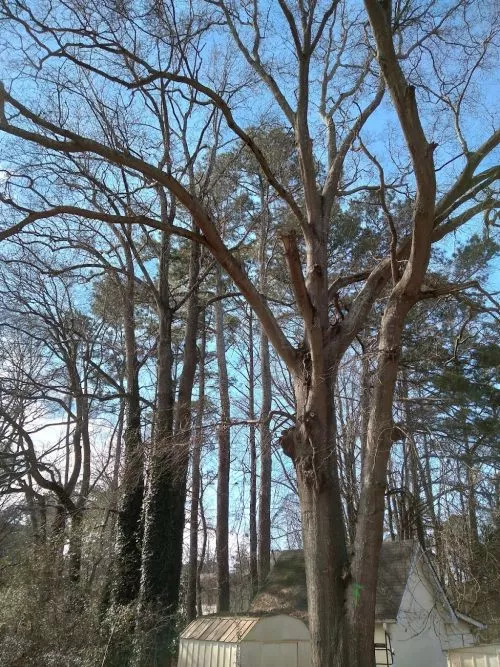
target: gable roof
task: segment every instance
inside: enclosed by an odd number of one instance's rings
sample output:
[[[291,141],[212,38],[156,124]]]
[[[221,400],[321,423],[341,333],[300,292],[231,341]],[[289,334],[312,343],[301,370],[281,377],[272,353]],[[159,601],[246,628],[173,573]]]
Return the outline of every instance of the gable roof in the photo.
[[[410,571],[415,557],[416,543],[411,540],[397,542],[383,542],[380,554],[379,569],[377,581],[375,620],[379,622],[396,620],[407,584]]]
[[[293,615],[307,620],[307,598],[304,555],[302,550],[280,552],[263,586],[253,599],[249,611],[258,614],[281,613]],[[376,621],[380,622],[396,620],[415,555],[416,543],[411,540],[397,542],[384,542],[381,548],[376,601]]]
[[[250,605],[250,612],[258,614],[276,613],[293,615],[307,619],[307,598],[304,553],[300,550],[290,550],[277,553],[275,561],[264,584],[253,599]]]
[[[245,641],[275,641],[279,642],[294,641],[309,642],[310,638],[309,631],[305,623],[295,617],[288,615],[262,615],[253,617],[247,616],[215,616],[199,617],[190,623],[181,633],[180,638],[189,642],[193,640],[229,644],[239,643]]]
[[[196,619],[185,628],[181,635],[182,639],[195,639],[199,640],[229,643],[237,642],[244,638],[259,621],[259,617],[236,617],[238,616],[226,617],[202,616]]]

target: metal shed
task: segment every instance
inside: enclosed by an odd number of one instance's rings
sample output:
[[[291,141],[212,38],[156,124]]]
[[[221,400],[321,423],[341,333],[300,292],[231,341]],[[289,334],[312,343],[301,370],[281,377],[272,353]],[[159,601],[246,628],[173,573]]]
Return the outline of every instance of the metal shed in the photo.
[[[490,645],[479,645],[474,647],[455,650],[448,653],[448,663],[449,667],[500,667],[500,644],[492,644]]]
[[[201,617],[195,620],[181,633],[179,649],[178,667],[310,667],[310,635],[307,626],[299,619],[285,615],[258,617]]]

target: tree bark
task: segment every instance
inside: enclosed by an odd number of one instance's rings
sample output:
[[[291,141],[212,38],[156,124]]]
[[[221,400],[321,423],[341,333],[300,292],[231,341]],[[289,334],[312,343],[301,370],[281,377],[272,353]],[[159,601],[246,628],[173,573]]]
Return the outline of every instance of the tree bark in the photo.
[[[226,357],[226,350],[224,330],[224,318],[223,303],[220,298],[215,304],[216,347],[219,382],[220,412],[220,423],[217,429],[217,433],[219,449],[218,456],[216,542],[217,578],[218,585],[217,596],[217,613],[228,612],[230,607],[229,543],[229,488],[230,466],[230,408],[229,385]],[[217,296],[223,296],[224,291],[222,280],[221,269],[217,267]]]
[[[269,341],[263,327],[261,327],[260,340],[260,354],[261,388],[262,392],[259,429],[260,447],[260,476],[258,516],[258,578],[259,586],[263,584],[270,570],[271,532],[271,483],[272,467],[270,417],[272,402],[272,388]],[[267,290],[267,246],[269,230],[268,189],[261,182],[261,211],[262,219],[259,246],[259,289],[264,295]]]
[[[271,534],[271,484],[272,464],[270,418],[272,396],[269,341],[263,330],[260,337],[260,349],[262,396],[259,430],[260,442],[260,472],[259,505],[258,572],[259,584],[262,585],[268,575],[270,568]]]
[[[399,356],[399,345],[402,329],[403,320],[393,312],[392,303],[384,315],[380,337],[378,367],[374,382],[372,409],[368,426],[366,446],[361,475],[361,490],[353,558],[351,565],[351,579],[348,596],[348,607],[350,618],[351,632],[358,634],[350,640],[350,657],[352,665],[374,667],[375,602],[379,555],[383,537],[383,525],[387,469],[393,433],[392,410],[393,394],[397,376]]]
[[[142,511],[144,492],[144,455],[141,434],[141,412],[139,378],[139,369],[135,331],[135,280],[133,259],[130,247],[125,245],[127,274],[125,285],[121,285],[122,296],[127,396],[126,397],[126,423],[124,431],[125,460],[121,488],[121,501],[118,516],[117,551],[117,568],[114,595],[115,601],[119,604],[128,604],[134,601],[139,593],[141,570],[141,554],[143,530]]]
[[[189,460],[189,446],[191,431],[191,400],[196,368],[196,341],[199,315],[198,286],[200,247],[194,242],[191,249],[188,288],[189,296],[184,345],[183,364],[180,379],[174,431],[173,416],[171,323],[172,311],[168,302],[168,272],[166,238],[161,262],[163,283],[160,287],[160,302],[163,307],[160,313],[160,331],[158,349],[158,367],[158,398],[156,431],[150,465],[149,485],[145,501],[145,518],[139,603],[139,613],[155,612],[158,616],[155,627],[147,636],[140,637],[135,653],[135,664],[144,667],[163,664],[164,658],[172,652],[176,626],[175,614],[178,606],[181,571],[187,472]],[[144,628],[144,624],[139,620],[139,628]]]
[[[83,531],[83,510],[79,507],[71,514],[70,532],[68,553],[69,559],[69,577],[72,582],[78,583],[80,580],[82,557]]]
[[[255,379],[254,356],[254,334],[253,311],[249,309],[248,317],[249,327],[249,335],[248,339],[249,353],[249,384],[248,407],[248,417],[250,421],[249,430],[250,474],[249,522],[250,572],[250,576],[251,592],[253,597],[258,587],[258,552],[257,529],[257,466],[256,443],[255,406]]]
[[[401,278],[393,273],[393,287],[380,326],[376,369],[361,481],[361,489],[353,559],[351,565],[351,578],[347,599],[347,609],[350,628],[349,659],[354,667],[372,667],[375,663],[373,644],[374,638],[376,586],[380,549],[382,541],[387,468],[392,441],[401,438],[401,430],[393,428],[392,409],[399,363],[402,332],[409,310],[416,303],[429,261],[435,213],[436,182],[433,159],[433,146],[428,143],[421,125],[413,87],[408,85],[399,64],[393,41],[390,12],[375,0],[364,0],[377,48],[377,57],[393,101],[412,161],[417,187],[413,216],[412,240],[409,257]]]
[[[173,628],[172,614],[177,606],[179,584],[175,576],[178,567],[175,557],[178,550],[176,543],[180,538],[172,523],[176,467],[175,452],[172,441],[173,415],[173,398],[172,375],[173,359],[171,339],[172,319],[173,315],[169,298],[169,264],[170,238],[168,232],[162,232],[161,241],[157,304],[159,323],[157,350],[157,398],[152,448],[148,464],[148,485],[144,500],[144,530],[141,560],[141,573],[137,627],[140,632],[136,640],[133,664],[142,667],[156,665],[158,653],[168,654]],[[165,197],[161,196],[162,216],[166,216]],[[158,627],[158,615],[162,620]]]
[[[316,223],[316,231],[306,241],[306,278],[303,277],[295,236],[291,234],[283,237],[286,257],[297,304],[304,318],[305,335],[300,360],[293,374],[296,409],[296,425],[283,434],[281,444],[285,453],[291,456],[295,467],[300,500],[307,586],[309,626],[311,634],[311,659],[313,667],[343,667],[347,665],[346,627],[344,617],[345,581],[348,565],[345,530],[338,475],[335,416],[333,398],[339,359],[338,349],[325,345],[329,332],[328,309],[328,290],[326,278],[326,221],[320,219]]]
[[[206,330],[205,319],[203,314],[201,325],[201,335],[199,359],[198,406],[196,417],[195,431],[191,464],[192,470],[190,516],[190,542],[188,576],[186,600],[186,616],[188,622],[196,618],[197,614],[198,551],[199,515],[201,482],[201,473],[200,466],[203,441],[203,422],[205,402],[205,367],[206,345]]]
[[[348,561],[335,451],[335,426],[331,392],[330,379],[322,380],[316,384],[303,377],[294,378],[297,407],[297,425],[283,434],[281,443],[285,453],[291,456],[295,466],[300,499],[307,585],[309,626],[311,634],[311,657],[313,666],[346,667],[347,661],[344,615],[345,578],[348,568]]]

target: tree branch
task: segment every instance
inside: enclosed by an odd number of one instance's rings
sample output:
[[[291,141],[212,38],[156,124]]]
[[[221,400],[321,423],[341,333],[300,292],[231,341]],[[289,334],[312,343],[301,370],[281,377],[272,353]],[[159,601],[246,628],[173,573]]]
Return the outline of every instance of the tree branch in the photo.
[[[296,234],[292,231],[287,234],[282,234],[281,238],[285,252],[285,256],[291,280],[291,283],[299,310],[305,322],[306,329],[311,328],[313,321],[314,311],[304,279],[297,242]]]
[[[236,284],[258,317],[277,353],[283,358],[289,369],[295,369],[298,364],[298,354],[285,335],[267,304],[249,278],[239,262],[232,254],[223,241],[211,216],[198,198],[193,195],[172,175],[129,153],[109,147],[99,142],[59,127],[31,111],[5,91],[4,87],[0,85],[0,129],[10,134],[61,153],[90,153],[98,155],[116,165],[129,167],[149,179],[167,188],[192,215],[193,220],[202,233],[204,240],[213,255]],[[11,125],[6,119],[4,109],[5,102],[9,103],[26,119],[63,139],[53,139],[42,134]]]

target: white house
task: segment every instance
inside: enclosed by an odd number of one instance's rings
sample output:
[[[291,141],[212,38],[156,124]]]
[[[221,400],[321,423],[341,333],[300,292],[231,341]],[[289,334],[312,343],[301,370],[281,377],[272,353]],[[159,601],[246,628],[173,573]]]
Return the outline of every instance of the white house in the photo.
[[[453,610],[426,555],[416,541],[384,542],[382,546],[377,587],[375,646],[377,665],[393,665],[397,667],[446,667],[448,650],[475,646],[475,633],[485,627],[478,622]],[[254,599],[250,608],[252,614],[286,614],[298,617],[307,622],[307,603],[304,559],[302,551],[286,551],[278,554],[267,581],[263,588]]]

